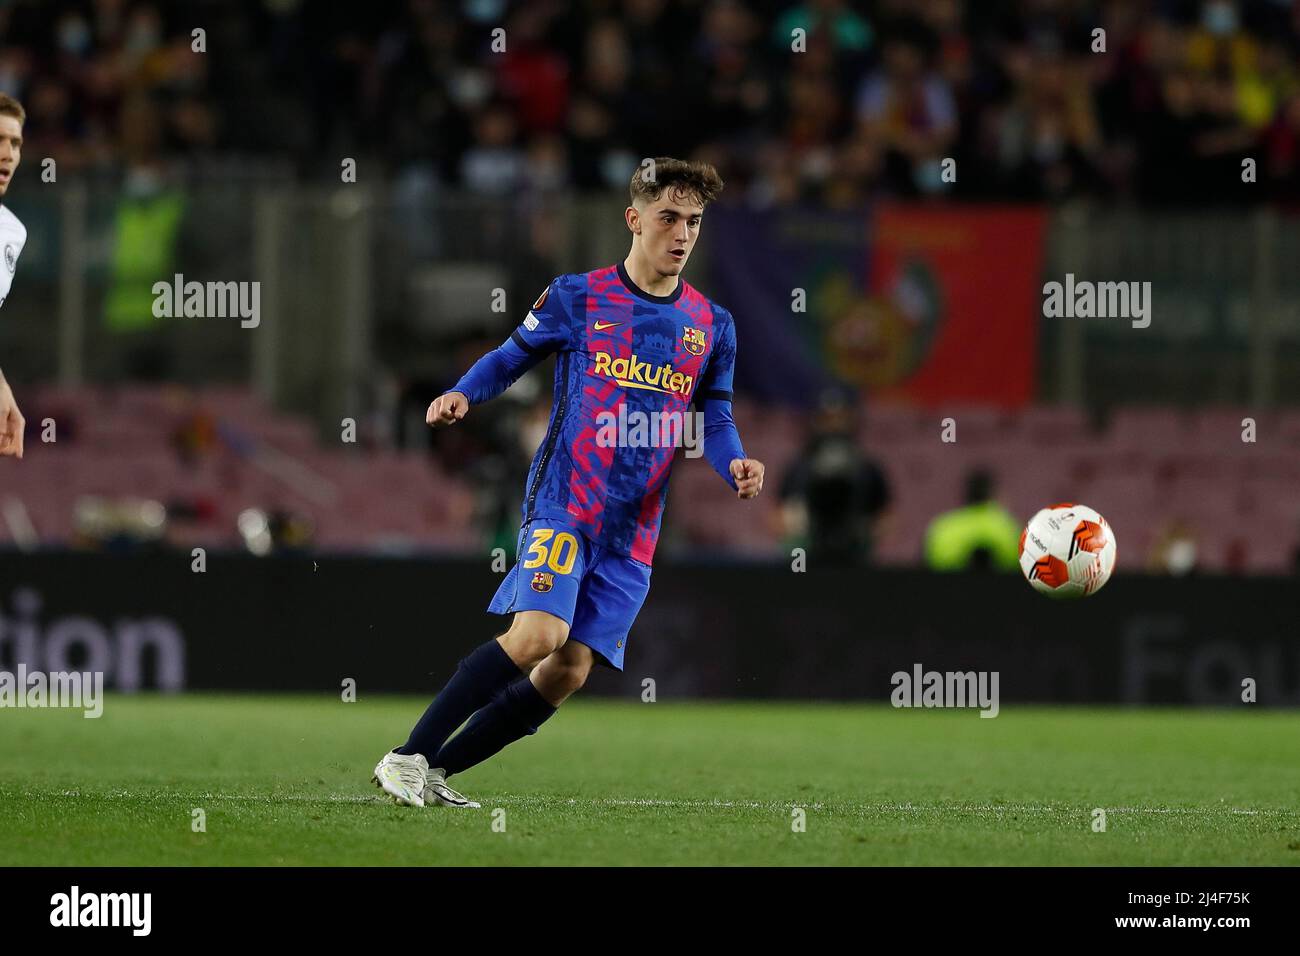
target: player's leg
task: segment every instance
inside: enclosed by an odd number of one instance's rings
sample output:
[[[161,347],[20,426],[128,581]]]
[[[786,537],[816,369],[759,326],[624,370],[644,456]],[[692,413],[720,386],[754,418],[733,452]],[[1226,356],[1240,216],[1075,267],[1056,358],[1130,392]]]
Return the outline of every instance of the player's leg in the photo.
[[[529,676],[530,681],[544,700],[553,708],[557,708],[571,695],[582,688],[597,661],[596,656],[590,647],[577,641],[569,641],[537,665]]]
[[[566,640],[569,627],[563,619],[539,610],[517,611],[508,631],[481,646],[461,661],[457,670],[414,727],[407,742],[396,751],[404,755],[422,754],[428,757],[434,755],[451,734],[473,713],[488,702],[500,691],[529,671]]]
[[[441,802],[458,805],[457,794],[445,785],[446,777],[477,765],[524,736],[535,734],[542,724],[554,714],[562,702],[583,686],[595,662],[595,655],[588,646],[571,640],[554,651],[536,666],[530,675],[512,683],[486,706],[476,712],[464,729],[443,746],[432,763],[425,795],[427,803],[431,797]]]
[[[514,614],[510,630],[469,653],[411,731],[406,743],[387,754],[375,769],[374,781],[400,803],[421,806],[428,776],[430,756],[435,755],[456,728],[510,684],[518,680],[566,640],[586,562],[585,549],[574,534],[539,521],[529,525],[529,546],[523,561],[513,567],[494,597],[488,611]]]
[[[594,664],[603,663],[620,670],[627,635],[648,591],[650,570],[647,564],[593,547],[592,560],[579,588],[569,640],[537,666],[529,676],[513,683],[487,706],[475,714],[463,731],[446,743],[433,762],[430,779],[445,787],[445,778],[475,765],[522,737],[535,733],[566,698],[583,686]],[[426,799],[441,797],[435,786],[426,791]]]
[[[406,743],[384,756],[375,772],[375,781],[399,802],[411,805],[423,805],[415,796],[423,796],[429,770],[428,756],[436,754],[449,737],[464,721],[516,681],[562,644],[567,637],[568,623],[544,611],[529,610],[516,613],[509,630],[479,647],[462,659],[455,673],[430,704],[412,730]]]
[[[526,675],[565,644],[570,630],[569,624],[565,619],[541,610],[517,611],[508,631],[497,638],[501,646],[522,673]]]

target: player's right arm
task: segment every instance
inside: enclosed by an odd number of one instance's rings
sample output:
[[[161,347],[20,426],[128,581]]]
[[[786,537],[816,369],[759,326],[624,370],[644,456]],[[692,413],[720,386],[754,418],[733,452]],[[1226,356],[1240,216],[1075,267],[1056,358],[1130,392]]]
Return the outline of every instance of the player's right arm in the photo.
[[[21,459],[23,455],[23,441],[25,421],[2,371],[0,371],[0,456],[11,455]]]
[[[504,343],[479,359],[452,389],[432,402],[426,414],[427,423],[436,428],[453,424],[464,417],[470,406],[495,398],[549,354],[569,347],[570,323],[565,303],[569,277],[561,276],[553,281],[536,301],[526,318]]]

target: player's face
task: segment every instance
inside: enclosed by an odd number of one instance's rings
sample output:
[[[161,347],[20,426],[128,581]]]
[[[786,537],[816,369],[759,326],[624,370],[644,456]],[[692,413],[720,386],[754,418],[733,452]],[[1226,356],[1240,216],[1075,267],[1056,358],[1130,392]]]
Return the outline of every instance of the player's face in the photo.
[[[20,162],[22,141],[22,128],[17,118],[4,115],[0,117],[0,197],[5,194]]]
[[[640,217],[642,228],[641,238],[642,249],[651,266],[662,275],[677,275],[682,272],[698,237],[704,209],[693,196],[680,194],[670,195],[666,192],[659,199],[648,205]]]

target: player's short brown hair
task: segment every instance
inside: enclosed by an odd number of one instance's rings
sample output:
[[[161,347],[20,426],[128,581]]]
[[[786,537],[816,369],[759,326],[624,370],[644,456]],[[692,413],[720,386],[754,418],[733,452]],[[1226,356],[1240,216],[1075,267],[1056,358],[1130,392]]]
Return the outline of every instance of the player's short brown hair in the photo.
[[[634,205],[640,200],[654,203],[667,189],[671,194],[680,192],[694,196],[702,206],[706,206],[716,198],[725,186],[714,166],[704,162],[690,162],[668,157],[656,157],[650,162],[643,161],[634,172],[630,184],[630,196]]]
[[[16,118],[20,124],[25,123],[26,115],[25,110],[18,100],[6,93],[0,92],[0,115],[6,115]]]

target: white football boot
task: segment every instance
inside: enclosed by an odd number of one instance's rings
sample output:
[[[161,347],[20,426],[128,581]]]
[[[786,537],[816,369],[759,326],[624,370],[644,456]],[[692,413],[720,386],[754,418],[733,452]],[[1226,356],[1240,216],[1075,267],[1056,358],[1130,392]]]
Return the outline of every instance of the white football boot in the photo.
[[[388,752],[375,768],[373,781],[393,798],[396,803],[409,806],[423,807],[425,803],[426,776],[428,772],[427,760],[421,753],[409,756]]]
[[[442,768],[433,768],[428,770],[423,795],[424,805],[437,805],[468,808],[481,808],[480,803],[469,800],[446,784],[445,773]]]

